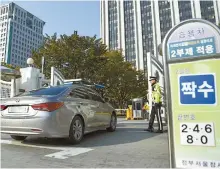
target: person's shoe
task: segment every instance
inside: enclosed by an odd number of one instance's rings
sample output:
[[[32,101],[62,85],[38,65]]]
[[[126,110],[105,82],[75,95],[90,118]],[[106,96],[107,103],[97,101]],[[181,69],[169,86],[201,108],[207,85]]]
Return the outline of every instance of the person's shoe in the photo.
[[[163,133],[163,130],[158,130],[154,133]]]
[[[145,129],[144,131],[153,132],[153,129],[151,128],[147,128],[149,129]]]

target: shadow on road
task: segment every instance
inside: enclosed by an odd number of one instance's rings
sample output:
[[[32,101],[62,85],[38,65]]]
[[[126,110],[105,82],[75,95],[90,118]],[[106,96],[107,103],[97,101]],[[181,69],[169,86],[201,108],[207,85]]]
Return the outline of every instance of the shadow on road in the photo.
[[[106,146],[123,144],[132,143],[151,138],[152,137],[159,135],[160,134],[154,133],[145,132],[143,126],[142,127],[138,125],[139,126],[133,127],[129,127],[127,124],[125,128],[121,123],[115,132],[108,132],[104,130],[102,131],[97,131],[92,133],[86,134],[80,144],[76,145],[72,145],[72,144],[68,142],[68,139],[54,139],[39,138],[33,137],[28,138],[22,143],[25,144],[33,145],[46,146],[54,146],[83,147],[87,147]]]
[[[134,143],[143,140],[148,139],[152,137],[159,135],[155,133],[150,133],[143,131],[143,128],[119,128],[116,132],[110,133],[104,131],[100,131],[96,132],[86,135],[84,139],[79,146],[88,147],[104,146],[117,145],[121,144]]]

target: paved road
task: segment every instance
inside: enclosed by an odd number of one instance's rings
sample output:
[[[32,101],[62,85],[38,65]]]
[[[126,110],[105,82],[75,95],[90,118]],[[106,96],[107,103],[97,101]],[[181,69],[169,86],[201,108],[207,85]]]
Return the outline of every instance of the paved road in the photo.
[[[116,132],[110,133],[103,131],[92,133],[85,136],[83,141],[77,146],[70,145],[65,139],[41,139],[34,137],[27,138],[24,142],[14,141],[7,135],[1,135],[1,167],[6,168],[79,168],[83,167],[88,168],[111,168],[161,168],[169,168],[168,152],[167,133],[160,134],[150,133],[143,131],[146,125],[146,121],[127,121],[119,120],[118,128]]]

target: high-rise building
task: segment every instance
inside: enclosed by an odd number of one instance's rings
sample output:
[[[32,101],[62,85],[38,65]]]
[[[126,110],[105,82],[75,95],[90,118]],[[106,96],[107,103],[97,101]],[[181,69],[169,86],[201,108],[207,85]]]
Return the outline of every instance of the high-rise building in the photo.
[[[105,44],[111,49],[122,49],[126,60],[132,62],[135,67],[142,70],[146,69],[147,63],[146,56],[148,51],[157,56],[158,50],[158,45],[161,44],[167,32],[175,25],[185,20],[193,18],[202,18],[216,24],[220,23],[220,0],[206,0],[208,1],[200,0],[189,0],[185,1],[181,0],[142,0],[144,1],[136,0],[113,0],[109,1],[105,0],[101,0],[100,4],[101,18],[101,36]]]
[[[27,57],[31,57],[32,50],[36,50],[42,45],[43,41],[43,30],[45,22],[35,16],[19,6],[12,2],[0,6],[0,56],[1,62],[4,62],[8,64],[16,65],[22,67],[26,66]]]

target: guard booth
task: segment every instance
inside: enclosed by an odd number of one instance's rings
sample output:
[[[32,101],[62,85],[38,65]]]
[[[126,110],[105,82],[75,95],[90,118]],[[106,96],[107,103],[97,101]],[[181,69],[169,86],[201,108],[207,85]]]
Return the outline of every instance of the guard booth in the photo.
[[[133,119],[138,118],[143,118],[143,113],[142,109],[143,105],[144,105],[143,100],[142,98],[136,98],[132,99],[132,105]]]

